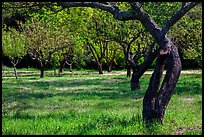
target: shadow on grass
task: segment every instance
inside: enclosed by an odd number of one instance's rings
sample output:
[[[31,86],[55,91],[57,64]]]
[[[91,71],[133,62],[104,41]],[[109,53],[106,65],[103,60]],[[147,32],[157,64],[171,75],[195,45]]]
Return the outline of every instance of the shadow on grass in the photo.
[[[107,82],[107,79],[97,79],[79,80],[53,81],[49,82],[45,81],[36,81],[30,82],[22,81],[16,86],[15,87],[15,92],[12,92],[6,93],[4,97],[7,97],[15,99],[28,99],[30,98],[41,99],[53,97],[60,96],[64,97],[71,96],[73,100],[94,99],[98,98],[103,99],[127,99],[132,97],[135,96],[138,98],[142,98],[144,96],[144,92],[140,90],[134,91],[135,92],[130,91],[129,87],[129,83],[125,79],[119,78],[118,79],[114,78],[113,77],[112,82]],[[9,82],[11,83],[7,83],[7,87],[3,89],[6,90],[13,90],[8,88],[14,88],[13,83]],[[56,89],[61,89],[60,88],[64,90],[58,90]]]
[[[200,75],[196,74],[198,75],[182,75],[179,80],[176,87],[174,94],[181,95],[191,95],[202,94],[202,75],[198,74]]]
[[[143,82],[141,90],[134,91],[130,91],[129,86],[129,82],[126,77],[120,77],[116,78],[114,77],[110,79],[100,78],[89,79],[83,78],[85,79],[64,80],[58,81],[60,80],[44,81],[36,81],[34,80],[30,82],[26,81],[21,81],[13,86],[13,82],[7,82],[3,90],[8,91],[16,89],[13,92],[3,93],[4,97],[4,100],[10,100],[5,98],[22,99],[26,99],[30,98],[41,99],[59,96],[65,97],[70,96],[74,100],[82,100],[99,99],[97,98],[104,99],[121,99],[136,98],[140,98],[144,97],[145,92],[148,86],[143,84],[146,84],[147,79],[143,79]],[[182,95],[186,95],[186,94],[190,95],[201,94],[202,90],[201,91],[202,87],[199,80],[198,80],[201,76],[194,75],[196,76],[185,76],[180,79],[175,90],[174,94]],[[58,90],[62,88],[64,90]]]

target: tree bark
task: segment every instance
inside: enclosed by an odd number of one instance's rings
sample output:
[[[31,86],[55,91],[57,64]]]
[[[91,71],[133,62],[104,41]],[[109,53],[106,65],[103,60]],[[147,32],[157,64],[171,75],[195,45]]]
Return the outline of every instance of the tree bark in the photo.
[[[102,67],[102,63],[99,63],[98,61],[98,68],[99,74],[103,74]]]
[[[177,48],[171,41],[171,51],[168,56],[167,54],[158,56],[156,64],[155,69],[150,80],[150,83],[143,100],[143,120],[148,123],[153,121],[154,120],[155,120],[161,123],[163,122],[163,120],[166,108],[176,86],[176,84],[179,78],[181,70],[181,63]],[[165,64],[167,68],[166,76],[165,74],[165,76],[161,87],[159,91],[158,91],[164,67]],[[167,62],[166,64],[164,63]]]
[[[155,68],[151,78],[150,79],[149,87],[148,88],[145,94],[143,101],[143,120],[146,122],[152,122],[152,118],[154,117],[155,101],[158,93],[157,92],[158,89],[160,85],[160,81],[162,77],[162,74],[164,69],[165,57],[161,57],[161,55],[160,54],[157,58],[157,60]]]
[[[43,62],[40,62],[40,78],[43,78],[44,76],[44,66]]]
[[[44,76],[44,69],[45,68],[41,67],[40,72],[40,78],[43,78]]]
[[[14,74],[16,79],[18,79],[18,77],[16,67],[17,65],[20,61],[20,59],[11,59],[11,62],[14,68]]]
[[[56,67],[52,67],[54,68],[54,76],[56,76]]]
[[[106,71],[111,72],[112,68],[112,65],[114,61],[115,57],[113,57],[109,62],[107,65],[108,70]]]
[[[130,77],[131,75],[131,64],[130,66],[127,62],[127,77]]]
[[[65,67],[66,60],[62,60],[64,61],[60,61],[60,63],[59,74],[63,73],[64,65]]]
[[[149,67],[157,56],[159,49],[155,50],[157,51],[151,52],[149,53],[145,60],[139,67],[136,72],[132,74],[131,83],[131,91],[133,91],[140,88],[139,84],[139,80],[140,78]]]
[[[16,67],[14,64],[14,70],[15,78],[18,79]]]

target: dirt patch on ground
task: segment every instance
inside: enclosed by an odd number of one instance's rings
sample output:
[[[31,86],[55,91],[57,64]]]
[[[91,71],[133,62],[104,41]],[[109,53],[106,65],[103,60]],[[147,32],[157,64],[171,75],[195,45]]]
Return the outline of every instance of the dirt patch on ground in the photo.
[[[181,74],[202,74],[202,71],[200,70],[190,71],[192,70],[187,71],[189,70],[183,70],[182,69]],[[125,72],[114,72],[108,73],[106,72],[102,75],[125,75],[128,73],[124,71]],[[152,75],[153,71],[147,71],[143,74],[146,75]],[[163,74],[166,74],[166,72],[165,70]]]
[[[189,131],[197,130],[201,130],[201,128],[197,128],[185,127],[181,127],[179,128],[171,134],[176,135],[182,135],[184,132]]]
[[[21,76],[35,76],[40,75],[40,72],[24,71],[17,71],[18,75]],[[85,75],[94,74],[98,74],[98,72],[65,72],[61,75]],[[127,73],[126,71],[114,72],[114,71],[109,73],[109,72],[104,71],[104,72],[105,73],[100,76],[106,75],[104,76],[120,75],[126,75]],[[184,70],[180,72],[182,73],[180,74],[202,74],[202,70],[194,70],[196,71],[188,70],[190,71],[186,70]],[[2,71],[2,75],[5,76],[14,76],[14,72],[12,71]],[[146,75],[150,75],[154,72],[152,71],[147,71],[143,74]],[[46,72],[45,70],[45,75],[52,75],[54,76],[53,72]],[[166,74],[166,72],[165,70],[163,74]]]

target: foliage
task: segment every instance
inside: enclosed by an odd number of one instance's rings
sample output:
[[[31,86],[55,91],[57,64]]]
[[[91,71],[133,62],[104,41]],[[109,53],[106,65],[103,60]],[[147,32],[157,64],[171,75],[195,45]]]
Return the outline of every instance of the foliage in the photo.
[[[66,31],[61,27],[57,27],[53,25],[50,24],[44,20],[40,20],[40,18],[36,17],[35,18],[28,21],[27,22],[24,26],[24,31],[26,35],[26,42],[28,49],[28,51],[33,58],[38,60],[41,61],[49,62],[51,54],[54,53],[57,48],[64,46],[70,46],[68,45],[72,42],[71,41],[67,35]]]
[[[99,53],[100,45],[99,41],[103,39],[114,40],[115,37],[121,41],[130,41],[132,37],[137,35],[140,30],[144,32],[136,41],[132,43],[131,47],[131,51],[137,54],[138,49],[138,45],[140,45],[141,50],[147,48],[152,41],[152,37],[147,33],[140,22],[136,21],[119,21],[115,20],[111,14],[105,11],[97,9],[80,7],[74,8],[69,8],[62,9],[62,7],[57,5],[57,3],[41,2],[3,2],[2,5],[3,9],[2,23],[4,22],[3,18],[8,16],[13,18],[10,20],[15,19],[15,16],[20,15],[27,15],[27,20],[31,18],[36,18],[40,20],[52,27],[54,33],[58,34],[62,34],[62,32],[57,32],[59,27],[66,35],[66,36],[73,44],[78,46],[74,50],[77,54],[76,56],[74,52],[75,65],[78,64],[78,66],[87,66],[88,63],[93,61],[92,56],[88,50],[84,45],[87,40],[91,43],[99,43],[95,45],[97,53]],[[202,8],[201,3],[194,8],[189,11],[186,15],[171,28],[168,34],[173,41],[179,46],[180,54],[182,61],[188,60],[191,62],[196,62],[200,68],[202,65],[202,41],[202,28],[201,26],[202,22],[201,18]],[[181,3],[175,2],[143,2],[141,4],[144,9],[156,22],[160,27],[174,14],[182,7]],[[111,2],[120,8],[125,11],[129,11],[133,10],[130,5],[126,2]],[[124,56],[122,52],[119,53],[115,60],[115,64],[121,64],[121,57]],[[137,64],[140,65],[143,61],[145,57],[142,57]],[[94,26],[95,26],[94,19],[95,18],[97,22],[97,32]],[[56,57],[55,64],[60,64],[56,59],[62,57]],[[113,46],[109,46],[117,49],[119,45]],[[103,63],[105,64],[108,62],[103,59]],[[22,5],[25,8],[17,8]],[[115,49],[109,50],[111,53]],[[43,5],[41,6],[36,6],[34,5]],[[41,25],[44,27],[47,25]]]
[[[180,10],[181,6],[181,2],[144,2],[142,5],[142,6],[145,10],[152,18],[158,25],[159,27],[163,27],[163,26],[166,22],[171,17],[178,11]]]
[[[2,27],[2,43],[3,55],[7,56],[12,60],[18,59],[22,59],[27,53],[25,45],[25,36],[24,34],[19,32],[12,28],[8,28],[8,29],[7,31],[5,26],[3,29]]]
[[[183,18],[177,23],[173,26],[169,33],[170,36],[177,45],[178,45],[181,52],[181,55],[182,59],[189,60],[191,60],[197,62],[198,66],[202,67],[202,7],[201,5],[197,5],[197,6],[187,13],[185,17]]]

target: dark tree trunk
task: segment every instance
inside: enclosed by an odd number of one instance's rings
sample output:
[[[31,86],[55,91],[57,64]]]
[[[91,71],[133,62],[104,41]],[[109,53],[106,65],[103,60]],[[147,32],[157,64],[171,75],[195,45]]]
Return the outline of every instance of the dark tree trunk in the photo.
[[[108,66],[108,70],[106,71],[111,72],[112,68],[112,64],[109,64]]]
[[[160,85],[160,81],[162,77],[162,74],[164,69],[165,57],[161,57],[160,54],[157,59],[156,64],[154,71],[150,80],[149,86],[145,94],[143,101],[143,120],[147,122],[151,121],[154,116],[152,115],[154,115],[155,103],[156,98],[158,93],[157,92]]]
[[[181,69],[181,63],[177,48],[172,42],[171,44],[171,51],[169,55],[160,55],[158,56],[156,64],[155,69],[150,80],[150,83],[143,100],[143,120],[148,123],[153,121],[154,120],[158,121],[162,123],[164,116],[166,108],[175,88],[180,75]],[[161,87],[159,91],[158,91],[165,63],[167,61],[166,65],[167,71],[165,76]]]
[[[114,59],[115,58],[111,59],[107,66],[108,70],[106,71],[111,72],[112,68],[112,65],[114,61]]]
[[[72,63],[69,67],[70,72],[72,72]]]
[[[44,76],[44,68],[42,66],[40,69],[40,78],[43,78]]]
[[[127,77],[130,77],[131,75],[131,65],[128,64],[127,67]]]
[[[65,67],[66,60],[64,60],[60,62],[59,74],[63,73],[64,65]]]
[[[14,64],[14,70],[15,78],[18,79],[16,67]]]
[[[53,62],[50,62],[50,63],[52,66],[54,70],[54,76],[56,76],[56,67]]]
[[[44,66],[43,62],[40,62],[40,78],[43,78],[44,76]]]
[[[52,67],[54,68],[54,76],[56,76],[56,67]]]
[[[133,91],[140,88],[139,84],[139,80],[140,78],[149,67],[152,63],[156,57],[158,53],[158,48],[156,51],[152,52],[149,53],[145,60],[139,67],[136,72],[132,74],[131,83],[131,90]]]
[[[99,74],[103,74],[102,67],[102,63],[98,63],[98,68]]]

